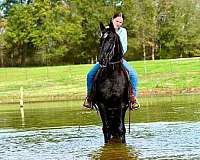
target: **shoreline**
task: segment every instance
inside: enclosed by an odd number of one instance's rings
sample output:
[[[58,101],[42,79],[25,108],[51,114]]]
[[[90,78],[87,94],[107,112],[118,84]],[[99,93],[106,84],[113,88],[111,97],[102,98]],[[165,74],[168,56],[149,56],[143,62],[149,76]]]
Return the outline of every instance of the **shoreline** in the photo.
[[[169,88],[162,88],[144,89],[140,89],[138,95],[139,93],[139,99],[145,97],[168,96],[185,95],[189,95],[200,94],[200,87],[193,87],[189,88],[185,88],[177,89]],[[85,93],[73,93],[71,94],[67,93],[63,93],[65,94],[60,94],[44,95],[46,94],[40,95],[24,95],[24,103],[29,103],[46,102],[61,101],[80,100],[84,100],[85,96]],[[20,97],[15,95],[11,95],[7,96],[0,96],[0,104],[15,104],[19,103],[19,101]]]

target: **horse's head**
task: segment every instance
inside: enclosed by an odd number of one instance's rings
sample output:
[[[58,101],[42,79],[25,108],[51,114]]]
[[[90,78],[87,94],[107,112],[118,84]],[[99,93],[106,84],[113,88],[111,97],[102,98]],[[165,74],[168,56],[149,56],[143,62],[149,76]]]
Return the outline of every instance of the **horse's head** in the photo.
[[[100,43],[100,52],[98,58],[99,63],[103,66],[107,66],[110,62],[115,62],[121,60],[121,59],[123,56],[123,52],[120,40],[118,34],[116,32],[113,24],[111,20],[109,26],[104,27],[103,23],[100,23],[101,34]]]

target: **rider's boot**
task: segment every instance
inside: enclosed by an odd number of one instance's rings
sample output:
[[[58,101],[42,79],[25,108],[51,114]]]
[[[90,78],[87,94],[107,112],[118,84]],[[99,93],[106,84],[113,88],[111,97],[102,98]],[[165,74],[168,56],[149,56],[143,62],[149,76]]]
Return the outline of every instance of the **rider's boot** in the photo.
[[[85,99],[83,106],[87,108],[93,109],[92,100],[93,99],[89,96],[88,95]]]
[[[130,96],[131,108],[132,110],[136,110],[140,108],[140,104],[139,103],[135,96],[131,95],[133,96]]]
[[[140,104],[134,95],[132,86],[130,85],[129,89],[130,99],[131,106],[131,110],[136,110],[140,108]]]
[[[129,88],[130,90],[129,89],[130,93],[130,100],[131,106],[131,110],[136,110],[140,108],[140,105],[138,101],[135,96],[134,96],[132,87]]]

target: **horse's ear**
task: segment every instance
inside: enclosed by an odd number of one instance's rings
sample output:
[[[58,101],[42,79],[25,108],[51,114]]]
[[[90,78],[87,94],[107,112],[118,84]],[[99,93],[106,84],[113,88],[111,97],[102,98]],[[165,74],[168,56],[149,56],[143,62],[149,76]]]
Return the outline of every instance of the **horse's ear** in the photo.
[[[112,20],[110,20],[109,29],[110,27],[111,31],[115,32],[115,30]]]
[[[100,28],[102,32],[105,28],[104,24],[101,22],[100,23]]]

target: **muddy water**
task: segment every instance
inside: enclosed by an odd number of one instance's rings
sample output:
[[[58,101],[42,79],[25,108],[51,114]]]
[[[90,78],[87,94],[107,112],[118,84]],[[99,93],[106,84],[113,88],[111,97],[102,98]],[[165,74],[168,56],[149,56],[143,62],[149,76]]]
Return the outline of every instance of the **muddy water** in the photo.
[[[200,96],[195,95],[193,96],[159,97],[145,98],[141,99],[142,108],[138,111],[131,112],[131,130],[126,135],[127,144],[112,143],[105,145],[101,128],[101,122],[98,114],[94,111],[85,110],[80,107],[83,102],[79,101],[42,103],[25,104],[24,108],[20,109],[18,105],[4,105],[0,104],[0,159],[11,160],[25,159],[29,160],[42,159],[40,160],[53,159],[65,159],[69,160],[74,159],[114,159],[189,159],[200,159]],[[128,115],[126,118],[126,127],[128,130]]]

